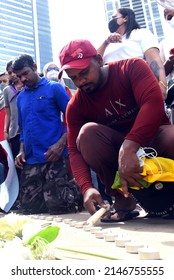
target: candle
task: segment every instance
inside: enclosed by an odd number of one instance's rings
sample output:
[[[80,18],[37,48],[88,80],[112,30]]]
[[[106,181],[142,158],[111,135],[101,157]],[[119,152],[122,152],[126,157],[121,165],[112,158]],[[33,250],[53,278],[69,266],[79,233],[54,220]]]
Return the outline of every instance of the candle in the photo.
[[[97,231],[94,233],[96,238],[103,239],[104,238],[104,234],[107,234],[108,232],[108,230],[101,230]]]
[[[113,232],[104,234],[104,238],[106,242],[112,242],[116,240],[114,239],[118,236],[117,235],[116,233],[111,233]]]
[[[125,247],[125,243],[127,243],[131,241],[130,238],[126,237],[122,235],[115,238],[115,245],[118,247]]]
[[[67,219],[69,218],[65,219],[62,221],[66,224],[68,224],[73,220],[71,219]]]
[[[73,221],[73,220],[69,222],[69,225],[72,227],[76,225],[77,223],[77,221]]]
[[[53,219],[53,217],[51,216],[46,216],[45,220],[46,219],[48,221],[52,221]]]
[[[86,231],[90,231],[91,227],[90,225],[85,225],[87,224],[83,225],[83,230]]]
[[[39,219],[43,220],[46,219],[46,216],[42,215],[40,215]]]
[[[98,227],[100,226],[96,227],[92,227],[90,228],[90,232],[93,234],[95,234],[96,231],[102,230],[102,227]]]
[[[83,225],[87,222],[83,221],[79,221],[81,222],[76,222],[75,225],[76,228],[83,228]]]
[[[128,253],[138,253],[138,249],[144,247],[144,246],[141,242],[135,241],[131,241],[133,242],[129,242],[125,243],[125,248]]]
[[[62,217],[58,217],[54,218],[54,221],[57,222],[62,222]]]
[[[86,223],[92,225],[94,225],[105,213],[109,210],[110,206],[108,203],[107,208],[101,208],[96,212],[88,219]]]
[[[139,258],[142,260],[158,260],[160,259],[160,255],[158,250],[156,248],[152,248],[147,246],[148,247],[139,248],[138,251]]]

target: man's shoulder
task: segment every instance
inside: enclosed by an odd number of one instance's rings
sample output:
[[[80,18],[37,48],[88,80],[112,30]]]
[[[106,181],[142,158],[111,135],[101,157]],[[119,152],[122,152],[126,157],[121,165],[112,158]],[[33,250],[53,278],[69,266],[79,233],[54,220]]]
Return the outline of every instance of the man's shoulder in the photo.
[[[74,94],[73,94],[68,103],[67,108],[67,109],[70,108],[74,108],[76,111],[76,108],[79,108],[81,102],[81,106],[82,105],[84,97],[84,95],[86,94],[82,93],[78,88]]]

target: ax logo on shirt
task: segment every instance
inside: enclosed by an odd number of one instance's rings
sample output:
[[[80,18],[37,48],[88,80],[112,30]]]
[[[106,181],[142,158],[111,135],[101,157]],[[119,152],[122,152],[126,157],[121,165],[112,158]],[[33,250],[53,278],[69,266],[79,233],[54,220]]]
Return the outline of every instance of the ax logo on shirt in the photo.
[[[121,111],[122,107],[126,107],[126,105],[122,103],[121,102],[120,98],[117,102],[116,100],[114,105],[112,101],[109,101],[110,104],[112,109],[114,110],[114,112],[110,112],[112,111],[106,108],[105,109],[106,117],[108,117],[110,115],[115,115],[115,112],[118,116],[120,112],[120,109]],[[116,107],[116,105],[119,109],[119,112],[118,109]]]

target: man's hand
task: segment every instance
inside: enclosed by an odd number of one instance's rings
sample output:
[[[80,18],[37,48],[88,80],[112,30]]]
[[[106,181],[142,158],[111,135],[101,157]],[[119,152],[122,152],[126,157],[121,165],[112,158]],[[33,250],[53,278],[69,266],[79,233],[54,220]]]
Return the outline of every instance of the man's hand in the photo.
[[[118,33],[114,32],[116,33],[114,33],[110,35],[109,36],[106,41],[109,43],[107,44],[112,43],[121,43],[122,41],[122,36]]]
[[[15,166],[18,168],[22,169],[23,168],[23,164],[25,161],[25,156],[24,152],[21,152],[16,156],[15,161]]]
[[[120,182],[122,187],[124,196],[127,197],[129,196],[128,187],[129,186],[137,186],[141,188],[143,188],[143,187],[139,182],[142,178],[143,177],[139,174],[142,172],[142,167],[140,167],[139,160],[136,154],[137,151],[139,147],[139,145],[133,141],[125,140],[122,145],[120,149],[119,156],[119,166],[118,170],[120,178]]]
[[[60,145],[57,143],[55,144],[54,144],[51,146],[49,148],[45,154],[45,156],[47,160],[52,162],[57,161],[60,157],[63,151],[64,147],[65,146]]]
[[[57,143],[56,143],[49,147],[49,148],[45,154],[45,156],[47,160],[52,162],[57,161],[60,157],[66,145],[67,133],[64,133]]]
[[[102,207],[107,208],[107,206],[104,202],[100,194],[97,189],[93,188],[88,189],[85,193],[83,198],[84,200],[84,206],[88,212],[92,215],[93,214],[97,211],[96,206],[98,206]]]

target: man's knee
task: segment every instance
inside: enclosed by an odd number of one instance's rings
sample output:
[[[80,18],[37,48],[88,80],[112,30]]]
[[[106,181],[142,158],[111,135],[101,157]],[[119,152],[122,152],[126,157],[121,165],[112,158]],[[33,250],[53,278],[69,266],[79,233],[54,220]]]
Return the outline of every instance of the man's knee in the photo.
[[[99,126],[95,123],[91,122],[84,124],[81,128],[78,135],[76,142],[78,150],[81,151],[81,147],[85,144],[85,146],[91,143],[92,139],[94,139],[94,138],[96,134],[97,126]]]

